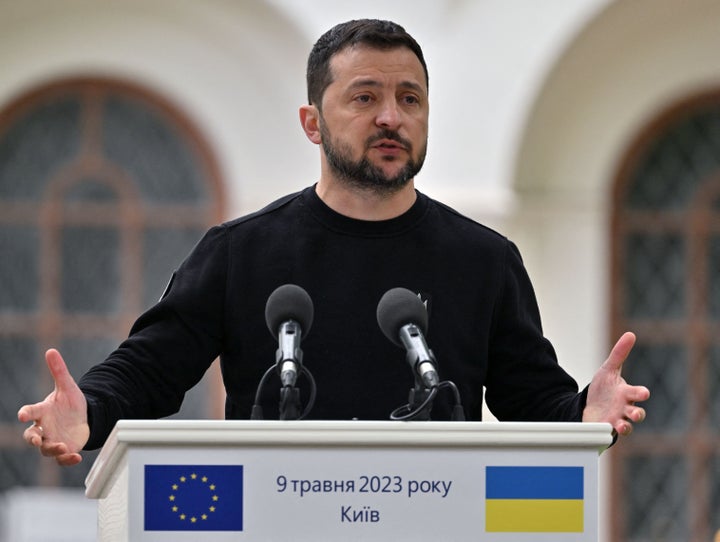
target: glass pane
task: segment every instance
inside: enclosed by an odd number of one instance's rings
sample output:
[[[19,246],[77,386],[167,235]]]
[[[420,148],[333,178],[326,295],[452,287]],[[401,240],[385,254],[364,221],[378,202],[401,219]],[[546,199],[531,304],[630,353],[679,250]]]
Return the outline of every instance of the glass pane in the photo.
[[[667,128],[663,135],[652,143],[638,165],[632,183],[629,188],[626,203],[628,207],[639,209],[682,209],[687,206],[699,183],[720,166],[720,106],[715,104],[709,108],[698,111]]]
[[[38,305],[39,267],[39,248],[40,244],[37,228],[29,226],[12,226],[8,225],[0,227],[0,286],[0,312],[30,312],[36,310]]]
[[[625,249],[627,253],[627,268],[625,276],[626,288],[625,311],[629,318],[680,318],[686,315],[685,274],[686,246],[684,238],[676,234],[657,235],[637,233],[627,237]]]
[[[98,203],[109,203],[117,200],[117,195],[112,187],[101,181],[93,179],[84,179],[73,186],[64,193],[64,198],[66,202],[77,203],[89,202]]]
[[[195,161],[198,155],[195,149],[188,148],[187,144],[180,136],[181,132],[169,124],[170,120],[144,103],[115,96],[107,99],[104,112],[105,120],[103,139],[105,155],[112,161],[121,165],[134,179],[144,198],[152,202],[200,202],[206,200],[206,192],[203,174]]]
[[[720,236],[713,236],[709,239],[707,268],[708,274],[708,306],[709,316],[714,320],[720,319]]]
[[[44,362],[34,339],[25,337],[0,336],[0,373],[3,385],[0,395],[0,422],[17,423],[17,410],[23,404],[36,402],[49,393],[50,389],[42,390],[38,389],[38,380],[45,369]]]
[[[61,343],[59,349],[73,377],[77,380],[89,369],[93,366],[103,361],[118,345],[119,338],[111,337],[94,337],[90,338],[70,337],[65,337]]]
[[[623,368],[623,374],[626,380],[636,385],[645,385],[652,391],[650,399],[643,404],[647,412],[647,418],[642,424],[635,425],[635,433],[681,433],[687,430],[688,416],[688,406],[686,397],[688,382],[688,358],[686,348],[680,345],[648,345],[638,341]]]
[[[711,477],[710,482],[711,493],[710,506],[710,521],[711,533],[720,533],[720,455],[715,455],[711,463],[710,473]],[[717,540],[717,534],[715,539]]]
[[[50,174],[56,169],[72,160],[80,148],[80,127],[79,122],[81,107],[78,99],[66,98],[40,104],[18,120],[0,135],[0,199],[40,199]]]
[[[682,457],[666,457],[645,456],[628,458],[624,464],[623,493],[626,497],[627,523],[627,542],[659,541],[663,540],[674,541],[688,540],[688,513],[686,504],[689,493],[687,466]]]
[[[111,228],[65,227],[62,232],[62,260],[61,297],[63,309],[69,312],[113,313],[119,309],[121,289],[120,270],[120,249],[118,232]]]
[[[39,470],[38,465],[41,458],[40,453],[33,453],[27,449],[0,449],[0,478],[0,493],[16,486],[29,486],[37,484],[37,477]]]
[[[708,401],[709,415],[708,415],[710,427],[715,428],[716,432],[720,426],[720,346],[716,346],[710,349],[710,353],[708,365]]]
[[[676,140],[670,139],[657,142],[654,147],[650,150],[638,169],[634,182],[629,191],[627,203],[629,207],[640,209],[672,209],[681,208],[686,205],[688,197],[688,176],[690,172]]]
[[[143,302],[145,307],[149,307],[156,303],[162,294],[173,272],[187,256],[205,231],[197,228],[178,229],[160,228],[146,229],[144,240],[144,287]]]

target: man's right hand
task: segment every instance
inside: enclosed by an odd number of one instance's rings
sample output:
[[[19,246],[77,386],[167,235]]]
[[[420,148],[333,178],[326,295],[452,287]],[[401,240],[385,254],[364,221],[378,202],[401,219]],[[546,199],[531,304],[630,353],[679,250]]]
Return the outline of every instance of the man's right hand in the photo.
[[[23,423],[34,422],[24,432],[24,440],[32,446],[37,447],[44,456],[53,457],[59,465],[68,466],[78,464],[82,459],[80,451],[89,439],[89,427],[87,417],[87,405],[84,395],[70,374],[62,357],[56,349],[49,349],[45,356],[48,367],[55,383],[55,389],[42,401],[34,404],[22,406],[18,413],[18,420]]]

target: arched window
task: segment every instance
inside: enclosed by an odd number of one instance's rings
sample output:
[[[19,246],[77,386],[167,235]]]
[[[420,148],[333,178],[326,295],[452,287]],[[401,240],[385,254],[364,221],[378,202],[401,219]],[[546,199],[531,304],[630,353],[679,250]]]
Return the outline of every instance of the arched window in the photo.
[[[125,337],[136,317],[158,299],[171,273],[210,225],[221,220],[221,184],[216,166],[200,135],[182,115],[159,97],[128,84],[102,79],[76,79],[46,86],[27,94],[0,111],[0,351],[0,485],[0,491],[14,485],[81,485],[95,455],[91,454],[79,469],[62,469],[28,451],[21,439],[16,414],[20,404],[41,399],[53,388],[44,360],[45,349],[58,347],[76,378],[102,359]],[[185,417],[213,417],[219,414],[208,399],[219,395],[210,377],[182,408]]]
[[[647,421],[637,427],[633,435],[612,450],[612,540],[630,542],[711,540],[720,527],[720,93],[710,93],[679,104],[652,124],[638,140],[625,161],[617,179],[614,210],[613,321],[614,336],[626,329],[635,330],[639,339],[625,370],[628,380],[651,387]]]

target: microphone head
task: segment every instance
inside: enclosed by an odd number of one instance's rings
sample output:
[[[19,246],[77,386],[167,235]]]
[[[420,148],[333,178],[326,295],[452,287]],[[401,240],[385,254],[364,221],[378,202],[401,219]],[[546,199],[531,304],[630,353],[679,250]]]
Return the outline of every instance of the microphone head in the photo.
[[[269,297],[266,304],[265,313],[265,317],[267,325],[272,335],[276,338],[281,324],[289,320],[294,320],[300,325],[303,335],[307,335],[312,323],[314,315],[314,309],[312,301],[308,293],[302,288],[293,284],[286,284],[277,288]]]
[[[428,315],[424,304],[420,298],[408,289],[398,287],[387,291],[379,301],[377,309],[377,321],[382,331],[390,341],[398,345],[402,346],[399,336],[401,328],[409,323],[417,326],[424,335],[427,331],[428,323]]]

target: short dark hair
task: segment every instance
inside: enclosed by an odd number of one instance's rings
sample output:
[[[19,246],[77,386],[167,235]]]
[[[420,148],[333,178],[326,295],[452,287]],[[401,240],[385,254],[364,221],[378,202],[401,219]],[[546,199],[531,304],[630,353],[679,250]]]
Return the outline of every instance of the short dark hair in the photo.
[[[330,60],[334,55],[348,47],[359,45],[364,45],[374,48],[384,50],[407,47],[416,55],[423,67],[425,74],[425,83],[429,83],[428,73],[426,63],[420,46],[411,35],[407,33],[403,27],[393,22],[374,19],[360,19],[338,24],[321,36],[315,44],[310,53],[307,66],[307,87],[309,104],[313,104],[320,108],[324,91],[332,83],[332,74],[330,68]]]

